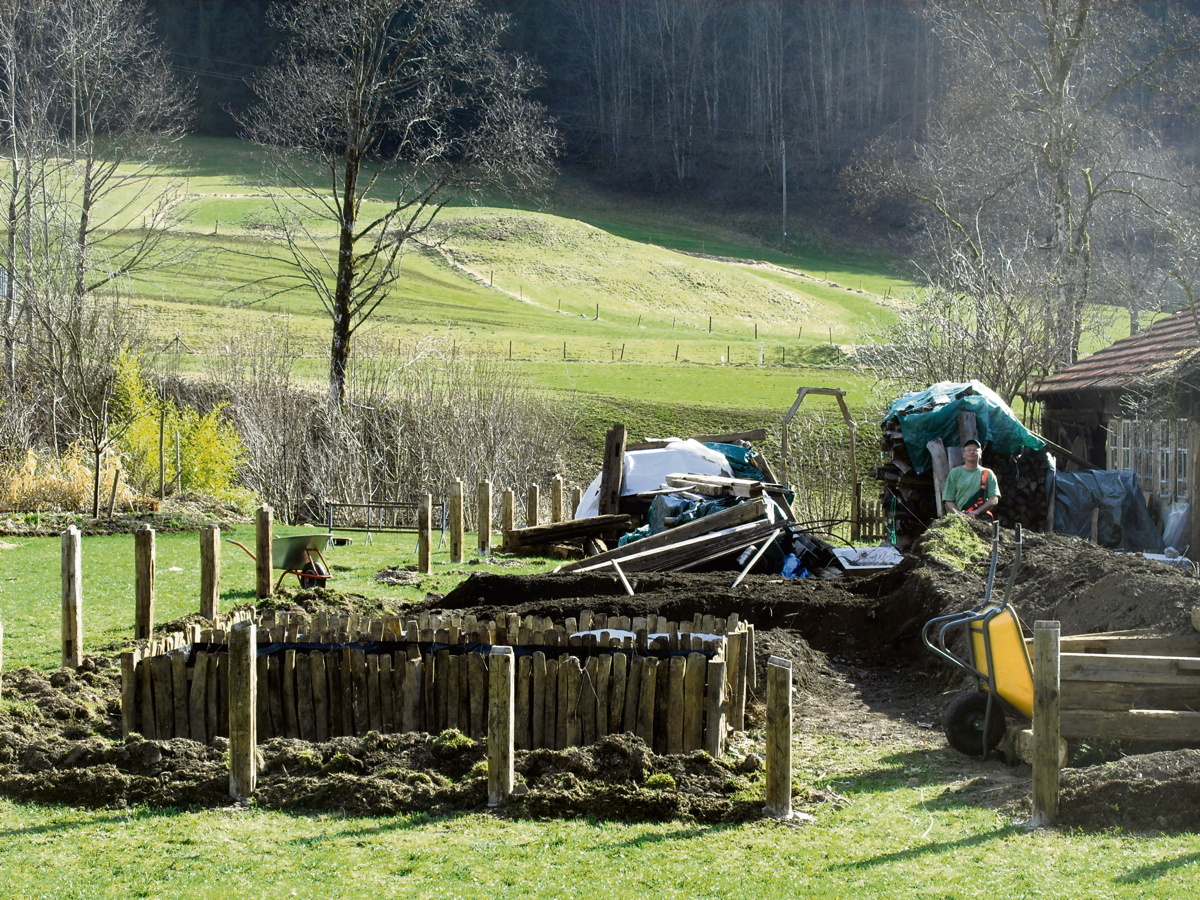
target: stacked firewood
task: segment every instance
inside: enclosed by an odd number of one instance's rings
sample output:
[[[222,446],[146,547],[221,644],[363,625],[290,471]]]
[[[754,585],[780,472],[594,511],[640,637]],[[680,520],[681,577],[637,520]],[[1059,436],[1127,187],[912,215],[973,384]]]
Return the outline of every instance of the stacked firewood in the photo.
[[[909,546],[941,512],[937,507],[936,494],[932,470],[917,474],[908,453],[900,423],[895,419],[890,419],[883,424],[879,447],[885,460],[868,474],[882,483],[880,497],[885,513],[895,509],[897,538],[903,547]],[[993,470],[1001,490],[1001,502],[993,513],[1003,527],[1012,528],[1019,522],[1023,527],[1041,531],[1046,530],[1048,512],[1047,484],[1050,468],[1047,452],[1026,450],[1017,456],[1004,456],[985,447],[981,464]],[[958,464],[960,460],[952,458],[951,465]]]

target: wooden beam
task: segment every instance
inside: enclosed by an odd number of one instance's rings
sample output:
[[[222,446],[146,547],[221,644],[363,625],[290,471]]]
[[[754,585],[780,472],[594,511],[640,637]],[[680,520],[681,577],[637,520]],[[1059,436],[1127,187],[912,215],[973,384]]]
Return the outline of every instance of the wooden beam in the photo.
[[[1108,654],[1062,653],[1062,681],[1083,681],[1116,682],[1174,685],[1195,685],[1200,688],[1200,657],[1184,657]]]
[[[584,539],[613,532],[626,532],[632,527],[632,518],[627,515],[605,515],[534,526],[514,530],[504,535],[505,547],[513,548],[538,544],[543,544]]]
[[[600,515],[618,514],[623,478],[624,460],[626,449],[626,427],[621,424],[615,424],[607,434],[600,489],[599,508]]]
[[[653,548],[666,546],[694,537],[764,518],[767,514],[765,501],[759,498],[735,506],[628,544],[561,567],[556,571],[563,573],[603,567],[610,559],[620,560]]]
[[[1200,712],[1169,710],[1131,710],[1124,712],[1084,709],[1063,709],[1061,715],[1061,733],[1064,738],[1073,739],[1087,738],[1120,740],[1200,742]]]
[[[749,546],[772,532],[778,525],[766,519],[757,521],[681,541],[665,546],[640,550],[620,559],[621,568],[626,572],[663,571],[674,571],[692,567]],[[593,557],[571,571],[584,572],[609,567],[609,561],[597,562]],[[635,547],[644,542],[639,541],[627,546]]]

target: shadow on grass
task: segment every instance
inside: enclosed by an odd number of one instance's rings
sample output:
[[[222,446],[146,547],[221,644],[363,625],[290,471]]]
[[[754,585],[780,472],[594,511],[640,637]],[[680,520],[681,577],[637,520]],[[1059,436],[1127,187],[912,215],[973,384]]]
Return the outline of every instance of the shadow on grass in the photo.
[[[835,772],[814,783],[820,787],[835,787],[840,791],[848,789],[861,793],[887,792],[910,786],[909,781],[914,777],[922,784],[945,784],[975,775],[985,775],[996,769],[1006,768],[1000,761],[984,763],[964,757],[951,759],[943,748],[909,750],[880,758],[877,766],[846,772]]]
[[[651,833],[639,835],[630,839],[617,842],[608,845],[608,849],[641,848],[658,843],[696,839],[706,837],[721,831],[728,830],[735,826],[725,826],[699,827],[695,826],[676,829],[665,833]]]
[[[369,823],[349,822],[344,827],[336,828],[336,821],[332,817],[316,814],[308,816],[299,813],[293,814],[296,818],[320,819],[327,824],[327,829],[320,834],[294,838],[286,843],[296,846],[307,847],[336,842],[347,839],[358,839],[362,837],[407,831],[439,823],[450,824],[460,818],[465,818],[468,814],[444,816],[436,816],[425,812],[409,813]]]
[[[931,855],[952,852],[981,845],[1024,832],[1020,826],[1008,825],[989,832],[974,835],[953,841],[936,841],[894,852],[849,862],[833,864],[829,867],[829,871],[841,871],[858,869],[917,859]]]
[[[62,833],[79,828],[90,828],[95,826],[116,823],[126,824],[160,818],[174,817],[185,811],[171,808],[161,809],[145,808],[123,811],[115,811],[92,815],[85,809],[70,808],[68,813],[83,817],[66,821],[60,820],[52,823],[0,830],[0,841],[6,839],[45,834]]]
[[[1177,869],[1195,864],[1200,863],[1200,852],[1181,855],[1173,859],[1164,860],[1139,867],[1115,878],[1114,882],[1122,884],[1136,884],[1157,879]]]

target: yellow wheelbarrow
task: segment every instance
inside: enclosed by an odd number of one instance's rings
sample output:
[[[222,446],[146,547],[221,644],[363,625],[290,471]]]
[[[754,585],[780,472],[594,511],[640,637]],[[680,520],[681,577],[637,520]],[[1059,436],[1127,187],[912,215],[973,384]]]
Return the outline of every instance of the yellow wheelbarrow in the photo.
[[[999,527],[997,523],[994,527],[989,571],[983,601],[972,609],[928,620],[922,630],[922,639],[928,649],[975,678],[976,689],[958,696],[951,703],[945,715],[944,726],[948,743],[963,754],[985,757],[999,744],[1006,731],[1006,715],[1032,721],[1034,695],[1032,669],[1020,620],[1013,606],[992,598],[999,548]],[[1016,550],[1004,597],[1010,596],[1021,559],[1022,538],[1019,524],[1016,530]],[[966,660],[947,647],[951,639],[965,629],[970,658]]]
[[[301,587],[308,589],[324,586],[331,576],[322,552],[328,547],[334,536],[327,533],[317,533],[275,537],[272,544],[272,568],[283,570],[273,590],[277,591],[288,573],[296,576]],[[240,548],[256,561],[256,555],[244,545],[236,540],[226,539],[230,543]]]

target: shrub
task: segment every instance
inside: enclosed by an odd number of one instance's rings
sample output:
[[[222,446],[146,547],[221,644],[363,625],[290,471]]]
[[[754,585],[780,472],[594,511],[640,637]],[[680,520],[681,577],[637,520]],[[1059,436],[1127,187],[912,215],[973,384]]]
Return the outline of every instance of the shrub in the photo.
[[[21,464],[0,472],[0,502],[11,509],[53,511],[82,511],[90,509],[92,497],[93,473],[88,461],[91,454],[78,445],[72,445],[62,456],[40,455],[30,450]],[[101,482],[106,491],[110,489],[119,466],[119,460],[110,454],[102,457]],[[133,501],[133,493],[123,480],[118,487],[115,504],[122,509]]]

